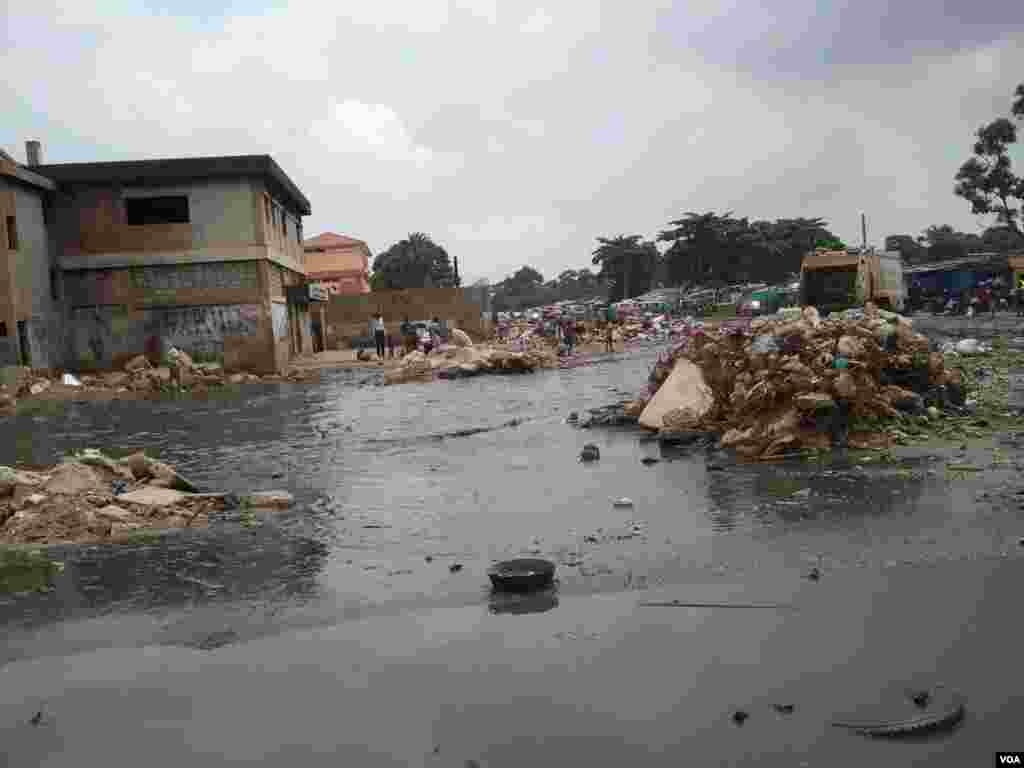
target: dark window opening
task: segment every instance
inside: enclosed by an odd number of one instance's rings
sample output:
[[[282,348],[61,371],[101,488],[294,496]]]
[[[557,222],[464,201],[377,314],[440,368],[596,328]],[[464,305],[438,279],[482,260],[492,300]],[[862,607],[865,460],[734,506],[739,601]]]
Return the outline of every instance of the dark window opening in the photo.
[[[287,238],[288,234],[288,225],[287,218],[283,209],[282,210],[282,232],[284,237]]]
[[[0,321],[0,337],[8,337],[8,330],[7,325],[5,321]]]
[[[18,236],[15,216],[7,216],[6,219],[7,237],[8,249],[14,251],[18,250]]]
[[[302,242],[302,226],[301,222],[297,222],[296,227],[296,231],[297,241],[300,245]]]
[[[127,224],[135,226],[140,225],[190,223],[188,200],[187,196],[162,196],[160,197],[134,198],[128,198],[124,200]]]
[[[58,270],[54,268],[51,268],[50,273],[50,286],[51,298],[54,302],[59,300],[59,285]]]

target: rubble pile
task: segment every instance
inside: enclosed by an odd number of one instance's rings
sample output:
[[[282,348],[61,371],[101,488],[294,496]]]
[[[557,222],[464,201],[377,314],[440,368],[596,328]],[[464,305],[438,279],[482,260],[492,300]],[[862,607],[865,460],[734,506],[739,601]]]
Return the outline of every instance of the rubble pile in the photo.
[[[474,345],[468,338],[459,337],[452,333],[459,343],[455,346],[444,346],[432,351],[429,355],[419,351],[413,351],[403,357],[399,367],[384,373],[385,384],[395,384],[416,381],[428,381],[434,378],[449,379],[466,378],[482,374],[531,372],[539,368],[558,366],[558,358],[553,348],[547,344],[534,344],[521,351]]]
[[[849,430],[849,445],[862,448],[886,441],[879,426],[904,414],[923,416],[929,404],[952,409],[963,405],[963,381],[959,371],[947,367],[943,354],[931,350],[927,337],[913,331],[909,319],[868,306],[865,310],[822,320],[813,306],[778,318],[756,318],[747,328],[695,329],[653,368],[647,390],[626,408],[629,413],[639,413],[641,425],[666,432],[705,430],[719,432],[722,445],[749,457],[767,458],[801,448],[828,448],[837,426]],[[859,429],[864,425],[875,425],[875,430]]]
[[[206,392],[211,388],[260,381],[301,381],[316,375],[315,371],[291,371],[283,376],[260,376],[245,372],[226,373],[219,363],[195,363],[185,352],[172,348],[168,355],[168,364],[154,366],[145,355],[137,355],[126,362],[122,370],[77,376],[59,371],[23,368],[18,369],[12,385],[0,385],[0,414],[12,410],[20,399],[39,397],[55,398],[76,393],[133,393],[140,394],[174,391]]]
[[[36,471],[0,466],[0,544],[41,544],[122,541],[136,533],[171,528],[202,527],[208,525],[211,514],[246,502],[225,494],[202,494],[173,468],[140,452],[116,460],[89,448],[44,471]],[[281,502],[291,497],[283,492],[252,494],[249,503],[255,507],[287,506]]]

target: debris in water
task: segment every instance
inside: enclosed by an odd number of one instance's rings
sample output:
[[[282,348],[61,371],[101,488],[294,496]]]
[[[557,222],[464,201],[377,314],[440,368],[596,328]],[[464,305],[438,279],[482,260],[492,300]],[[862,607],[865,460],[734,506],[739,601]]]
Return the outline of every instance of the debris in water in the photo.
[[[732,721],[737,725],[741,725],[749,718],[749,714],[742,710],[738,710],[733,713],[732,717]]]
[[[613,502],[613,507],[618,508],[631,508],[634,506],[632,500],[626,497],[621,498],[617,499]]]
[[[588,462],[595,461],[600,459],[600,452],[598,446],[591,444],[586,444],[583,448],[580,457],[581,461]]]
[[[816,581],[820,580],[821,576],[821,570],[817,567],[813,567],[807,575],[807,578],[812,581]]]
[[[659,463],[660,459],[655,458],[651,457],[644,457],[641,461],[641,463],[647,466],[653,465]]]
[[[34,726],[40,725],[43,719],[43,713],[41,709],[34,714],[30,720],[30,723]]]
[[[868,736],[894,737],[919,732],[952,728],[962,719],[965,710],[963,697],[957,693],[937,686],[929,691],[917,691],[908,696],[909,702],[914,704],[918,711],[908,711],[906,717],[857,719],[842,719],[831,722],[833,726],[853,730]]]
[[[449,570],[452,574],[460,571],[463,569],[463,565],[460,563],[453,563],[449,566]]]
[[[779,703],[773,705],[773,707],[778,713],[787,715],[794,713],[794,705],[790,704],[777,704]]]

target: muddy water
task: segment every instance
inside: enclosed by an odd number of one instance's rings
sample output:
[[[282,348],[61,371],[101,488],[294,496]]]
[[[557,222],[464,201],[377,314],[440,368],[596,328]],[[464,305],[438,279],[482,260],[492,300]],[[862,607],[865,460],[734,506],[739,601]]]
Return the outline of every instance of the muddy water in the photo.
[[[240,395],[163,401],[65,404],[3,420],[0,463],[48,463],[77,448],[96,447],[116,454],[142,448],[171,463],[205,489],[237,491],[284,488],[297,496],[296,508],[244,526],[232,521],[138,545],[54,548],[67,567],[50,594],[4,598],[0,611],[7,638],[0,661],[102,646],[158,643],[213,647],[294,626],[322,624],[373,613],[399,613],[414,607],[487,603],[486,568],[495,559],[531,552],[560,562],[560,595],[726,579],[749,580],[768,568],[776,573],[868,565],[902,559],[998,552],[1013,535],[1013,526],[986,516],[973,505],[973,488],[930,473],[927,456],[880,468],[843,456],[824,464],[716,465],[723,459],[697,451],[665,448],[633,429],[578,430],[564,423],[568,414],[622,399],[641,386],[657,350],[647,348],[564,371],[382,388],[373,372],[329,371],[317,385],[271,384],[248,387]],[[600,445],[601,461],[585,465],[576,458],[587,441]],[[537,602],[536,611],[557,607],[555,597]],[[620,496],[632,500],[631,509],[612,504]]]

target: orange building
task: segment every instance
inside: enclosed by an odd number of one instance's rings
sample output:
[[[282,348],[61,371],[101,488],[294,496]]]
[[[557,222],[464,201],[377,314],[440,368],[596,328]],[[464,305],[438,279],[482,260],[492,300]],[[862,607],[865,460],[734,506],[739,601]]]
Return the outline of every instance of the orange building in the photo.
[[[368,246],[364,241],[328,232],[303,242],[305,257],[305,267],[310,281],[320,283],[330,294],[349,295],[370,293],[369,270],[371,254]]]

